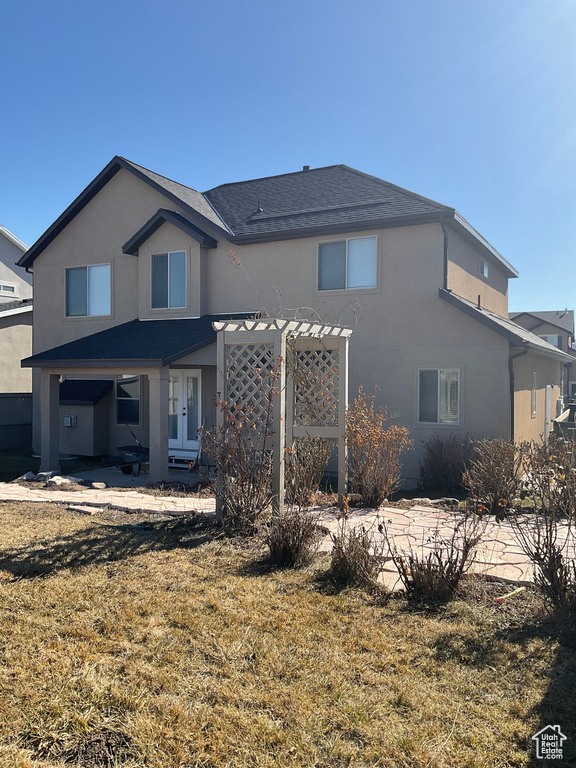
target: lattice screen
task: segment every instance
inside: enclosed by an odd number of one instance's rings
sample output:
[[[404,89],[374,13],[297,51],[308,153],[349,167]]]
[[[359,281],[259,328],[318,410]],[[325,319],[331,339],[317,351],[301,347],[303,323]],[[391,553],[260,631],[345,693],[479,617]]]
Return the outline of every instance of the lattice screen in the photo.
[[[294,383],[294,426],[336,426],[338,422],[339,380],[339,359],[338,350],[314,349],[299,350],[289,357]]]
[[[251,419],[256,423],[261,422],[265,418],[267,406],[267,395],[270,384],[270,375],[274,367],[274,360],[273,347],[268,344],[240,344],[238,345],[226,345],[226,399],[229,404],[231,413],[238,409],[251,414]]]

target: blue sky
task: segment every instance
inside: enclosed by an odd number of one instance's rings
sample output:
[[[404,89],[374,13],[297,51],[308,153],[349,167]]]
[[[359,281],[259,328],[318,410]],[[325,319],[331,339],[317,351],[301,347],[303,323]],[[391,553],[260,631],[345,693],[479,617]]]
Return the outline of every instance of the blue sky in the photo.
[[[522,273],[510,286],[510,310],[576,308],[572,279],[576,242],[576,4],[571,0],[436,0],[313,0],[276,3],[253,0],[202,3],[180,0],[99,0],[98,4],[64,0],[1,0],[3,39],[0,48],[0,83],[4,100],[0,128],[0,222],[30,246],[116,153],[202,191],[227,182],[343,162],[456,208]]]

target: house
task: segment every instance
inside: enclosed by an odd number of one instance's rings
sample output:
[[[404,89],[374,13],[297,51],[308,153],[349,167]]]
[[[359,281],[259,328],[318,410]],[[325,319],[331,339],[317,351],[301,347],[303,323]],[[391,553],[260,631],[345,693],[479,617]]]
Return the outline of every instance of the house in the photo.
[[[96,404],[86,392],[78,394],[87,407],[100,406],[98,445],[107,444],[110,452],[127,441],[126,424],[150,451],[150,478],[158,481],[166,476],[169,455],[183,455],[195,445],[198,426],[213,424],[216,387],[216,336],[212,322],[266,311],[273,316],[320,316],[324,322],[353,326],[349,358],[349,392],[377,387],[377,400],[409,428],[417,448],[435,433],[525,439],[538,438],[546,434],[559,390],[562,365],[569,355],[508,319],[508,280],[519,274],[456,210],[341,164],[223,185],[202,193],[116,156],[18,262],[35,275],[34,354],[22,363],[34,369],[37,419],[35,429],[44,469],[57,467],[59,454],[84,441],[70,435],[81,428],[81,414],[69,400],[61,411],[60,379],[111,382]],[[410,454],[404,467],[408,477],[417,478],[418,449]]]
[[[0,225],[0,444],[0,450],[15,449],[29,449],[31,442],[32,404],[32,375],[30,370],[21,367],[21,360],[32,353],[32,275],[15,264],[29,248],[5,227]]]
[[[574,310],[565,309],[560,311],[518,312],[510,313],[509,317],[516,323],[536,334],[542,339],[566,352],[573,360],[564,363],[564,373],[562,379],[562,392],[565,400],[572,399],[576,396],[576,366],[572,367],[576,354],[574,347]]]
[[[29,248],[5,227],[0,225],[0,358],[2,362],[0,369],[0,393],[24,393],[32,391],[32,381],[31,370],[21,368],[20,361],[32,353],[32,275],[15,264]]]

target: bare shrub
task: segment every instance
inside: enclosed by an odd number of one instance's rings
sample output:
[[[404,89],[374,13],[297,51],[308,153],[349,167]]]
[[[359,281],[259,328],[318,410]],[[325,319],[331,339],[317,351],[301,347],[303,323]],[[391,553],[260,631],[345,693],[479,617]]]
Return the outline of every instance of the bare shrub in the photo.
[[[419,549],[410,548],[403,550],[397,547],[391,535],[383,528],[390,554],[408,597],[433,601],[441,601],[449,599],[457,590],[463,575],[467,572],[474,561],[476,548],[486,527],[485,519],[480,515],[473,513],[468,513],[454,519],[451,533],[445,536],[437,529],[432,533]]]
[[[313,504],[315,495],[318,491],[333,448],[333,440],[329,438],[313,437],[307,436],[294,439],[292,447],[286,449],[285,481],[286,489],[286,502],[301,507],[307,507]]]
[[[347,412],[346,418],[350,472],[350,485],[352,493],[358,493],[363,506],[378,508],[391,493],[402,485],[400,455],[411,447],[408,429],[395,425],[385,426],[388,419],[386,408],[375,409],[375,393],[366,394],[360,386],[356,399]]]
[[[421,488],[430,491],[459,492],[463,487],[463,474],[470,464],[474,453],[473,444],[468,435],[460,436],[454,433],[442,434],[438,433],[423,442],[423,453],[420,465],[420,472],[419,483]]]
[[[339,521],[336,533],[331,535],[333,547],[331,563],[329,571],[330,577],[339,584],[369,587],[375,585],[384,563],[384,546],[376,539],[373,527],[367,529],[363,526],[351,527],[348,522],[346,516],[342,516]]]
[[[313,515],[306,511],[298,508],[293,508],[285,511],[283,515],[272,520],[268,527],[265,541],[269,549],[270,561],[275,565],[282,568],[308,564],[315,553],[322,535]]]
[[[473,504],[480,509],[484,507],[500,521],[512,507],[512,500],[517,497],[522,486],[523,470],[523,449],[513,443],[500,439],[481,441],[475,444],[476,457],[472,461],[463,476],[464,485],[468,490]]]
[[[551,514],[559,518],[566,517],[574,517],[576,509],[576,459],[574,453],[574,445],[550,435],[548,446],[543,443],[531,443],[523,446],[525,474],[521,496],[528,497],[533,501],[535,510],[541,514]]]
[[[255,405],[242,407],[237,403],[230,403],[218,397],[215,406],[223,412],[223,421],[221,426],[207,432],[202,438],[205,451],[214,459],[223,497],[223,523],[234,529],[250,533],[255,530],[272,503],[272,405],[279,392],[277,385],[280,374],[277,364],[266,375],[258,374],[258,381],[261,388],[260,399],[266,403],[261,416]]]

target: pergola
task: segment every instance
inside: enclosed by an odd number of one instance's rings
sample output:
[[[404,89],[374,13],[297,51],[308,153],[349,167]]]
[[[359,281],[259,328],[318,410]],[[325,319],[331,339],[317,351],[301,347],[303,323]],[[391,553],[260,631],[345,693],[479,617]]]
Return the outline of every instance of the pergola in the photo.
[[[348,347],[352,329],[305,320],[258,319],[215,322],[212,327],[217,331],[217,389],[221,399],[240,408],[250,408],[256,418],[263,415],[268,403],[263,385],[274,369],[277,394],[272,401],[272,438],[273,470],[272,474],[273,514],[280,515],[284,512],[285,471],[285,448],[291,448],[295,438],[310,436],[335,439],[338,444],[338,490],[340,498],[346,493],[347,475],[346,427],[345,419],[348,396]],[[218,427],[222,426],[225,416],[223,409],[218,409]],[[222,514],[222,493],[217,496],[217,513]]]

